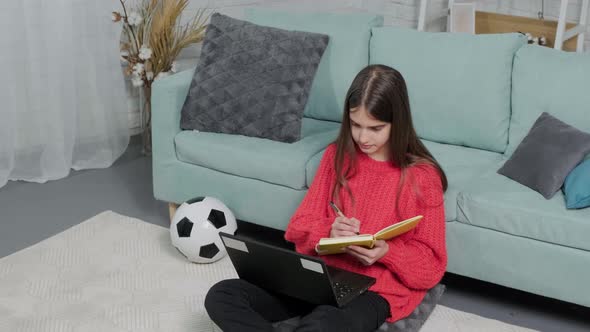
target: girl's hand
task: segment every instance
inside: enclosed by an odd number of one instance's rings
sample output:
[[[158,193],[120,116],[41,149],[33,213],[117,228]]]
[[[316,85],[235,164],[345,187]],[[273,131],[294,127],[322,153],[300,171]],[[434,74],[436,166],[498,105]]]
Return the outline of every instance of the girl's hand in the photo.
[[[377,261],[387,253],[389,249],[387,242],[383,240],[377,240],[374,247],[370,249],[363,247],[354,245],[348,246],[344,251],[359,260],[363,265],[368,266],[373,264]]]
[[[359,234],[360,225],[360,221],[355,218],[348,218],[341,216],[336,217],[332,225],[330,233],[330,237],[334,238],[335,237],[354,236]]]

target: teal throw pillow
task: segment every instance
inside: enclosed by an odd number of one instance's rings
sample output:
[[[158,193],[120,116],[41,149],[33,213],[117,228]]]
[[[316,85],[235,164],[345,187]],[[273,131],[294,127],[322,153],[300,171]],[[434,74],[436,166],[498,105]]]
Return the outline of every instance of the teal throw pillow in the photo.
[[[590,158],[581,163],[567,176],[563,187],[563,191],[565,195],[566,207],[569,209],[576,209],[590,207]]]

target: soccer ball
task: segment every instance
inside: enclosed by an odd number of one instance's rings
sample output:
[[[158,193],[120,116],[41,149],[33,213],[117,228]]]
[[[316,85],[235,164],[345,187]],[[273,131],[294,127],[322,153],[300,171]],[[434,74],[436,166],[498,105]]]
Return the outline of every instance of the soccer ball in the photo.
[[[225,256],[226,251],[219,236],[219,232],[233,234],[237,231],[237,226],[235,217],[231,210],[218,199],[211,197],[197,197],[183,203],[176,211],[173,218],[170,229],[172,244],[189,260],[196,263],[210,263],[218,260]]]

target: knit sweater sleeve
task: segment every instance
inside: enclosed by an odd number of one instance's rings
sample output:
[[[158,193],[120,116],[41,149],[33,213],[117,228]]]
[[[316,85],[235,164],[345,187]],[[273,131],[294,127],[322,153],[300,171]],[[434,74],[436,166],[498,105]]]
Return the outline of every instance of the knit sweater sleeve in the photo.
[[[409,178],[415,185],[409,184],[404,189],[400,198],[400,214],[405,218],[412,217],[416,215],[423,215],[423,218],[414,231],[388,241],[389,251],[379,261],[398,277],[401,282],[409,288],[424,290],[434,287],[441,279],[446,269],[447,261],[445,235],[444,201],[442,185],[438,173],[432,165],[420,165],[410,168],[411,175]]]
[[[335,147],[333,144],[328,146],[321,160],[313,181],[308,191],[290,221],[285,234],[285,239],[294,243],[297,251],[304,254],[311,255],[316,255],[315,247],[320,238],[325,237],[329,237],[329,233],[335,216],[330,216],[327,208],[330,197],[333,184],[335,180],[335,172],[333,167],[335,152]]]

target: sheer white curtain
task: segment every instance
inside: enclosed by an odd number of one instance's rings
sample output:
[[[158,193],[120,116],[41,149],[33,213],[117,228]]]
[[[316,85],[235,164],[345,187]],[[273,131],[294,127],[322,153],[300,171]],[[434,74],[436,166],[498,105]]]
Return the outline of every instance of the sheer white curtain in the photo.
[[[127,102],[119,58],[118,43],[121,25],[110,22],[111,11],[118,8],[118,0],[0,0],[0,107],[0,188],[9,180],[20,180],[43,182],[67,176],[70,169],[80,169],[109,167],[125,150],[129,141]]]

